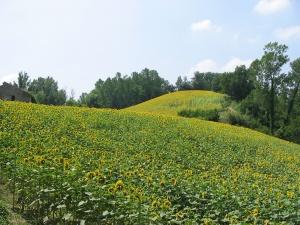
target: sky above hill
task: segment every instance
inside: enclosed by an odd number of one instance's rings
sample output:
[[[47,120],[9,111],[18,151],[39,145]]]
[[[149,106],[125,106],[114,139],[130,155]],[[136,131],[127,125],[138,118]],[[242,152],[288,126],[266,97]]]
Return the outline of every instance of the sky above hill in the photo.
[[[289,45],[289,55],[292,60],[300,56],[300,0],[294,0],[154,0],[25,0],[0,0],[0,82],[15,80],[19,71],[26,71],[31,78],[52,76],[59,82],[59,86],[66,89],[69,94],[73,88],[77,97],[83,92],[90,91],[99,78],[104,79],[117,73],[128,74],[134,71],[139,71],[146,67],[152,69],[156,69],[162,77],[174,83],[179,75],[190,77],[194,71],[206,72],[232,71],[236,65],[243,64],[249,65],[252,60],[262,55],[264,45],[272,40]]]

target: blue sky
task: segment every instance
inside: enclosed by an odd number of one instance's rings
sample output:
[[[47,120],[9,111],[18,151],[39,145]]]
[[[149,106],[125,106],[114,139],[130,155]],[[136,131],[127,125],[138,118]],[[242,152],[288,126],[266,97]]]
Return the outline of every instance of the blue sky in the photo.
[[[128,74],[134,71],[139,71],[146,67],[157,70],[161,76],[174,83],[179,75],[186,75],[190,77],[193,71],[229,71],[239,64],[248,64],[254,59],[261,56],[265,44],[271,41],[278,41],[289,46],[289,55],[292,60],[300,56],[300,0],[294,0],[155,0],[15,0],[0,0],[0,82],[15,80],[19,71],[27,71],[31,78],[35,78],[39,76],[52,76],[58,81],[61,88],[66,88],[69,94],[74,88],[76,96],[93,88],[96,81],[100,78],[104,79],[117,73]]]

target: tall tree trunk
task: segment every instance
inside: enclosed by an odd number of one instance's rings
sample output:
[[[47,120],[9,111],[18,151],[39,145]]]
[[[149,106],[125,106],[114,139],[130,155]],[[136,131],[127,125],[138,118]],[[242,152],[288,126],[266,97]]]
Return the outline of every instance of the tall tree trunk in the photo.
[[[274,132],[274,125],[275,109],[275,92],[274,81],[274,77],[271,81],[271,85],[270,102],[270,131],[272,135]]]
[[[295,88],[291,97],[291,100],[289,102],[287,113],[284,123],[286,126],[289,123],[291,114],[293,110],[295,99],[299,89],[300,83],[297,83],[296,87]]]

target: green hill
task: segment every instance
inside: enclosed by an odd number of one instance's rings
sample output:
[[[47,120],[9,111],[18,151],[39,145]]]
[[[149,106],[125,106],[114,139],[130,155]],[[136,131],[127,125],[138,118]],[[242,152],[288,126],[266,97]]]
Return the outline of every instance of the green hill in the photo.
[[[36,224],[49,223],[80,224],[299,224],[300,170],[300,146],[247,129],[219,123],[149,113],[69,107],[55,107],[13,102],[3,102],[0,107],[0,175],[5,181],[10,183],[11,191],[15,190],[17,206]]]
[[[125,109],[125,110],[129,111],[144,112],[148,112],[160,114],[171,115],[176,115],[182,110],[204,110],[221,109],[221,102],[224,97],[224,95],[217,93],[209,91],[195,90],[190,91],[179,91],[167,94],[161,96],[142,103]]]

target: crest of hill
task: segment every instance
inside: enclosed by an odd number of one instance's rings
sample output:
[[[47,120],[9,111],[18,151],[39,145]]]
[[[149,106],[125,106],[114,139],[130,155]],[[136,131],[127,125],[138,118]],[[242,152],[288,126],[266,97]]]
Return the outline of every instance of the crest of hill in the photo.
[[[179,91],[163,95],[158,97],[139,104],[125,109],[126,111],[145,112],[150,112],[167,115],[171,115],[176,116],[179,111],[184,110],[205,110],[220,109],[222,100],[223,100],[225,95],[210,91],[196,90],[189,90],[187,91]]]

